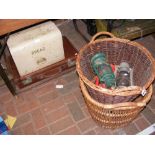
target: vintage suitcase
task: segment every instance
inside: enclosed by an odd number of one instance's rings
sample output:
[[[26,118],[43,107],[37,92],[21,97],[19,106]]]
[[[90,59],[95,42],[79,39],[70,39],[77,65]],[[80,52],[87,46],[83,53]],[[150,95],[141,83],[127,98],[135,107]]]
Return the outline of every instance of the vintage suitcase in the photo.
[[[63,46],[62,35],[59,29],[52,21],[48,21],[48,22],[43,23],[26,29],[15,33],[10,35],[9,39],[7,40],[7,44],[10,52],[15,63],[20,76],[23,76],[43,68],[64,59],[64,51]]]
[[[66,37],[63,37],[63,43],[65,58],[62,60],[58,62],[51,65],[45,67],[36,71],[31,73],[24,76],[20,76],[15,64],[12,58],[11,54],[10,53],[8,57],[7,55],[7,63],[6,61],[8,68],[9,72],[13,75],[13,81],[17,87],[18,88],[20,89],[44,79],[51,78],[49,79],[55,78],[66,73],[75,69],[75,60],[77,51]]]

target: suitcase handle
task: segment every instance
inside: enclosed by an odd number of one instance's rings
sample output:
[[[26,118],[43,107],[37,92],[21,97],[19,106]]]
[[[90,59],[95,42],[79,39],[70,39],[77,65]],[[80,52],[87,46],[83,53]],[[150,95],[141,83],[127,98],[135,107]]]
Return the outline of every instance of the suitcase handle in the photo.
[[[96,33],[92,38],[90,42],[91,43],[95,41],[99,36],[103,35],[110,36],[112,38],[116,38],[112,33],[108,32],[98,32],[100,33]]]

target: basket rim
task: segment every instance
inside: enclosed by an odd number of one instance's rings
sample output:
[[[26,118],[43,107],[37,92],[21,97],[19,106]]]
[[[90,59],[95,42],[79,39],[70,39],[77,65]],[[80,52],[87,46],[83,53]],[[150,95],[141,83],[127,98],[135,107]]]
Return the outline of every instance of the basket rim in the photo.
[[[80,77],[87,85],[93,89],[94,89],[102,93],[108,94],[111,95],[115,96],[113,95],[127,96],[132,95],[141,94],[142,90],[146,89],[150,86],[153,81],[155,77],[155,63],[154,59],[152,55],[145,47],[138,43],[133,41],[127,40],[129,39],[115,38],[105,38],[103,39],[99,39],[89,43],[83,46],[80,50],[77,56],[76,63],[76,69]],[[149,79],[145,84],[143,87],[137,86],[131,86],[124,88],[115,89],[111,90],[110,89],[102,88],[98,86],[97,86],[93,83],[85,76],[84,75],[81,70],[80,61],[81,58],[80,57],[84,50],[85,50],[93,44],[99,43],[104,41],[108,41],[108,42],[112,41],[116,41],[138,47],[141,51],[142,52],[146,55],[153,65],[152,64],[153,70]]]
[[[80,81],[80,86],[83,94],[86,99],[97,106],[105,109],[108,109],[123,110],[137,108],[146,106],[147,103],[151,98],[153,92],[153,88],[151,84],[150,87],[148,89],[148,93],[139,100],[134,102],[125,102],[113,104],[104,103],[104,104],[97,101],[90,96],[83,81],[81,80],[83,79],[79,79]]]

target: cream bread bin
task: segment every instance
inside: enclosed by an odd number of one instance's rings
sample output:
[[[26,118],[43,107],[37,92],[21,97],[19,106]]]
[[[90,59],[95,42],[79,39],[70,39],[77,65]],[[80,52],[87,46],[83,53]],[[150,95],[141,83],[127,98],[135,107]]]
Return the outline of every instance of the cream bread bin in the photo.
[[[33,72],[50,65],[55,63],[63,59],[64,59],[64,53],[62,35],[60,31],[57,27],[52,21],[47,21],[49,22],[43,23],[38,25],[24,30],[11,35],[10,36],[7,42],[7,44],[13,59],[15,63],[20,76],[23,76]]]

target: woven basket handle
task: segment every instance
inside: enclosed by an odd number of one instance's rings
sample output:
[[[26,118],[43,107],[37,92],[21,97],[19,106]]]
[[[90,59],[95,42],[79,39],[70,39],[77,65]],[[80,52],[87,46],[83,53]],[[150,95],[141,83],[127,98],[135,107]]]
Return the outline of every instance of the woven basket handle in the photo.
[[[83,79],[78,79],[80,80],[80,84],[82,92],[83,92],[84,96],[88,101],[89,102],[103,108],[108,109],[122,110],[127,108],[130,109],[139,107],[143,107],[146,106],[147,103],[151,98],[153,91],[152,85],[148,88],[148,92],[147,95],[146,95],[141,99],[138,101],[132,102],[128,102],[113,104],[105,104],[107,103],[103,104],[98,102],[91,97],[90,96],[88,93],[83,81],[81,80]]]
[[[110,36],[112,38],[116,38],[112,33],[108,32],[98,32],[100,33],[96,33],[92,38],[90,42],[91,43],[95,41],[99,36],[103,35]]]

